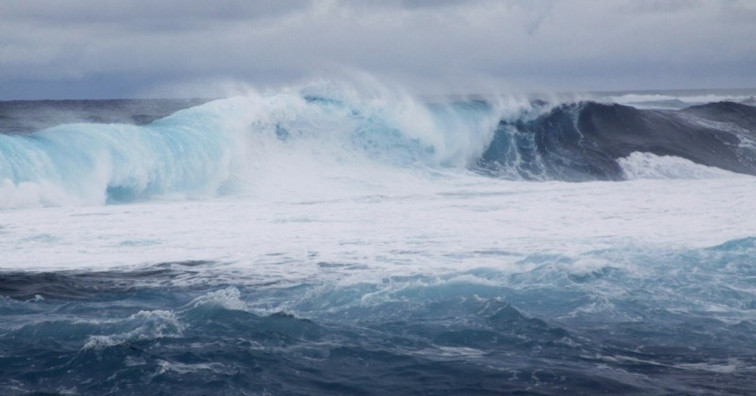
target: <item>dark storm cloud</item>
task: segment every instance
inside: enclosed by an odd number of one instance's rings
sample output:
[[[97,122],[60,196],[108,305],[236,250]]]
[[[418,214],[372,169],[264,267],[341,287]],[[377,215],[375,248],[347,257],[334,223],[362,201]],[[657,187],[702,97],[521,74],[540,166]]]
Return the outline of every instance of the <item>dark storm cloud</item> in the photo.
[[[0,2],[0,98],[48,96],[43,86],[56,87],[55,96],[135,96],[177,92],[174,88],[197,86],[200,91],[222,82],[243,82],[255,85],[277,85],[319,76],[334,76],[356,70],[401,83],[417,91],[429,93],[492,90],[574,90],[756,86],[755,3],[745,0],[699,1],[693,0],[623,0],[602,2],[583,0],[391,0],[383,2],[330,0],[285,2],[241,1],[77,1],[32,0]]]

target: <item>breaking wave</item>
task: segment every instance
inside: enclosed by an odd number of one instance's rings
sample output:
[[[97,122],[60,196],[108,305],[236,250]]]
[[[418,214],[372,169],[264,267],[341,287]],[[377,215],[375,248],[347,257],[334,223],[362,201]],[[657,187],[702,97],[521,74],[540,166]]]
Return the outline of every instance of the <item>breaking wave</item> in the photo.
[[[358,185],[386,177],[400,170],[422,174],[430,170],[457,171],[510,180],[552,180],[577,181],[672,177],[729,177],[734,172],[756,176],[756,108],[742,103],[717,102],[674,110],[640,109],[623,105],[592,102],[554,103],[510,97],[425,100],[385,89],[367,90],[339,84],[315,84],[300,88],[214,101],[182,110],[142,125],[93,123],[63,124],[27,133],[0,133],[0,207],[119,203],[158,198],[193,198],[254,191],[297,181],[312,183],[334,178],[349,179]]]

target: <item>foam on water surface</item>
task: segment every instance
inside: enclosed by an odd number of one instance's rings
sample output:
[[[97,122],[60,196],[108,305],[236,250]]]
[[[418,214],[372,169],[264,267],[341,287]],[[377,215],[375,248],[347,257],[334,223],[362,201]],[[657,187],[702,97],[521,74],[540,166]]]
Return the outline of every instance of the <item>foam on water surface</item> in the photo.
[[[301,194],[295,199],[286,199],[277,192],[264,201],[259,195],[200,201],[168,201],[99,207],[76,207],[14,210],[2,213],[3,267],[8,269],[37,270],[131,266],[158,261],[212,260],[233,263],[280,261],[279,253],[293,260],[344,262],[383,254],[388,258],[375,264],[388,265],[403,255],[421,269],[424,265],[458,267],[468,260],[475,263],[499,261],[508,257],[475,252],[500,251],[524,254],[536,252],[576,253],[629,243],[700,247],[755,234],[754,204],[750,198],[756,182],[750,177],[703,179],[642,179],[628,182],[558,183],[495,182],[477,175],[447,175],[435,180],[408,176],[385,182],[380,194],[363,195],[350,193],[337,197],[332,189],[321,196],[308,190],[309,184],[288,187],[287,194]]]
[[[30,134],[0,135],[0,317],[0,389],[5,393],[51,392],[60,394],[219,393],[236,394],[537,393],[752,394],[756,362],[756,223],[756,178],[749,175],[751,110],[736,103],[713,104],[675,112],[586,103],[554,104],[514,100],[421,101],[397,92],[353,90],[329,84],[212,102],[142,125],[66,124]],[[656,121],[683,143],[646,129],[621,134],[620,119],[640,127]],[[718,152],[706,149],[714,138]]]

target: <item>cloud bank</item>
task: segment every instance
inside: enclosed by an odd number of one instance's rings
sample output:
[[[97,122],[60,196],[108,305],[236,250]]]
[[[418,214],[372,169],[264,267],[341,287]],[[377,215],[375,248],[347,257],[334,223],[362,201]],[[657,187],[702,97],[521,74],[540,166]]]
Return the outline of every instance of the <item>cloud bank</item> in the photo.
[[[211,94],[212,88],[230,82],[264,87],[282,85],[318,77],[334,78],[355,70],[401,84],[418,93],[430,94],[490,91],[572,91],[756,87],[756,2],[745,0],[698,1],[694,0],[628,0],[608,1],[574,0],[471,0],[307,1],[271,2],[178,0],[150,1],[79,0],[73,3],[50,0],[0,1],[0,98],[89,98]]]

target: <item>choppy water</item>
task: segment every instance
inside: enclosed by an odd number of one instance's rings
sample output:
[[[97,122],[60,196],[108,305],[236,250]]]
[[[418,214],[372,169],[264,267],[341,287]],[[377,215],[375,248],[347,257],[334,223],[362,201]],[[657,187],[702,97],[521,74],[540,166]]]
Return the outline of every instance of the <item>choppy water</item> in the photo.
[[[723,103],[669,106],[668,97],[617,95],[614,102],[643,101],[636,108],[599,101],[554,103],[509,97],[428,102],[397,93],[331,84],[210,102],[173,113],[194,103],[88,104],[90,121],[36,129],[16,115],[13,129],[0,136],[0,388],[4,394],[509,394],[748,394],[756,392],[756,245],[755,110],[743,94]],[[127,124],[91,123],[99,105]],[[160,119],[139,121],[132,116],[147,108]],[[684,104],[702,98],[698,94],[674,99]]]

